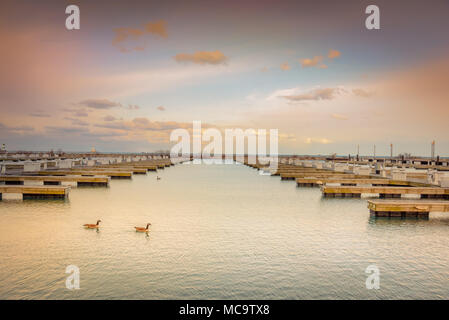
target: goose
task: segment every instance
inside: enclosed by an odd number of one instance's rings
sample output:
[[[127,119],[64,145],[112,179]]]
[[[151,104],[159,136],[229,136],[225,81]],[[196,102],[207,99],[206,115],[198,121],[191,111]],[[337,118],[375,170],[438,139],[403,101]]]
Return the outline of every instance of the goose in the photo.
[[[89,229],[97,229],[99,228],[99,224],[101,221],[102,220],[97,220],[96,224],[84,224],[83,226]]]
[[[149,231],[148,228],[151,224],[152,223],[147,223],[146,228],[142,227],[135,227],[136,232],[147,232]]]

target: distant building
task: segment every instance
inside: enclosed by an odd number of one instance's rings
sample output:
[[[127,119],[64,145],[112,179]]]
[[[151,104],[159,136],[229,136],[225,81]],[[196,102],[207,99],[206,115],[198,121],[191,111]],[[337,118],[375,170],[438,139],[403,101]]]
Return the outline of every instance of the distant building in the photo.
[[[96,148],[94,147],[91,148],[91,153],[96,153]]]
[[[7,145],[3,144],[1,146],[0,152],[6,152],[6,146]]]

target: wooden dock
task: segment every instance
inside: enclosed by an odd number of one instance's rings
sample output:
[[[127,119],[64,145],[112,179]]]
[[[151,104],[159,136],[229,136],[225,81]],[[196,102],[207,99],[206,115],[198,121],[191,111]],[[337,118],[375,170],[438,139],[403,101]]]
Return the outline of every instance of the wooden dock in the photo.
[[[342,186],[355,186],[360,185],[383,186],[405,186],[424,187],[428,187],[432,185],[424,183],[414,182],[410,181],[394,180],[383,178],[377,178],[373,177],[369,178],[330,178],[314,178],[308,177],[306,178],[297,178],[296,181],[298,187],[315,187],[323,185],[332,184],[339,184]]]
[[[78,170],[80,171],[72,170],[63,171],[61,170],[39,171],[37,174],[47,176],[70,176],[75,175],[88,176],[92,176],[90,177],[101,175],[110,177],[112,179],[132,179],[132,172],[128,171],[111,171],[101,170],[93,171],[90,169],[88,170]]]
[[[416,217],[429,218],[429,212],[449,212],[449,201],[436,201],[422,200],[418,201],[402,200],[368,200],[368,207],[371,214],[377,217]]]
[[[0,186],[0,200],[13,199],[24,199],[22,200],[31,199],[63,199],[67,198],[71,187],[65,186]]]
[[[116,167],[102,166],[95,166],[91,168],[86,168],[86,170],[97,171],[112,171],[110,170],[117,171],[121,171],[119,172],[126,171],[124,172],[128,171],[133,173],[134,174],[147,174],[147,169],[145,168],[139,168],[132,166],[123,167],[121,166]],[[75,171],[78,169],[73,169],[71,170]]]
[[[136,165],[138,164],[130,166],[116,165],[107,165],[99,167],[101,168],[107,168],[111,170],[127,168],[137,169],[141,170],[143,169],[147,171],[157,171],[157,166],[155,165]],[[95,168],[97,168],[96,166]]]
[[[6,176],[0,176],[0,183],[4,183],[4,185],[26,185],[30,186],[43,185],[52,185],[75,186],[109,186],[110,178],[106,176],[72,176],[12,176],[8,175]]]
[[[391,186],[328,186],[327,185],[320,187],[324,197],[361,197],[362,194],[366,194],[373,197],[386,198],[398,198],[405,197],[408,195],[413,195],[419,198],[426,199],[432,198],[433,199],[449,199],[449,188],[431,187],[413,187]]]
[[[342,179],[347,178],[351,179],[360,178],[370,179],[370,176],[365,176],[354,174],[348,174],[340,172],[313,172],[309,173],[303,173],[281,174],[281,180],[295,180],[299,178],[305,178],[309,177],[320,178],[338,178]]]

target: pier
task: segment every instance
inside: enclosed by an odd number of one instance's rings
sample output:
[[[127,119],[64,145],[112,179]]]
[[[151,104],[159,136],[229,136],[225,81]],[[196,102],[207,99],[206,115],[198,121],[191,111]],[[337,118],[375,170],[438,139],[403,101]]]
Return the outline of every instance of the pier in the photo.
[[[367,195],[371,197],[388,198],[398,198],[412,196],[415,198],[421,198],[426,199],[430,198],[437,199],[445,199],[449,200],[449,188],[431,187],[413,187],[391,186],[329,186],[325,185],[320,188],[324,197],[360,197],[363,195]]]
[[[74,187],[81,186],[109,186],[110,178],[106,176],[94,176],[90,177],[86,176],[77,176],[72,176],[0,176],[0,186],[3,182],[4,185],[25,185],[29,186],[46,185],[51,185],[74,186]]]
[[[317,187],[323,185],[330,185],[353,186],[367,186],[365,185],[374,186],[411,186],[422,187],[431,186],[430,184],[408,181],[395,180],[383,178],[377,178],[373,177],[369,178],[315,178],[310,177],[306,178],[297,178],[296,181],[298,187]]]
[[[172,160],[164,154],[73,154],[54,155],[31,153],[7,154],[0,158],[0,199],[4,200],[11,199],[64,199],[68,197],[70,187],[91,186],[109,187],[111,179],[132,179],[133,174],[142,175],[172,166],[186,160]]]
[[[297,173],[282,173],[280,174],[281,180],[295,180],[298,178],[314,177],[315,178],[338,178],[343,179],[348,178],[346,179],[355,178],[363,178],[368,179],[371,177],[367,176],[363,176],[355,174],[344,173],[334,172],[299,172]]]
[[[0,200],[10,199],[15,200],[38,199],[64,199],[68,197],[70,189],[70,187],[66,186],[4,186],[0,185]]]
[[[244,159],[243,164],[255,169],[268,172],[273,176],[278,176],[283,180],[294,180],[297,187],[320,187],[323,198],[379,198],[383,200],[368,200],[368,207],[371,213],[376,216],[405,218],[410,217],[423,217],[428,218],[430,212],[449,212],[449,177],[446,172],[449,167],[449,162],[445,160],[439,161],[419,159],[410,160],[366,158],[359,161],[349,158],[302,157],[298,156],[281,156],[278,160],[277,170],[270,171],[269,165],[260,163],[248,163],[248,158]]]
[[[428,218],[430,212],[449,212],[449,201],[435,201],[423,200],[419,201],[395,200],[368,200],[368,208],[371,214],[377,217],[415,217]]]
[[[131,179],[133,173],[130,171],[113,171],[99,170],[93,171],[91,167],[89,170],[82,170],[64,171],[60,170],[48,171],[40,171],[36,174],[47,176],[69,176],[76,175],[85,176],[89,176],[93,177],[98,175],[102,175],[110,177],[112,179]]]
[[[132,167],[126,166],[128,167],[111,167],[107,166],[97,167],[98,166],[90,168],[90,171],[112,171],[127,172],[131,172],[134,174],[147,174],[147,169],[143,168]],[[72,169],[75,171],[76,171],[76,169]]]

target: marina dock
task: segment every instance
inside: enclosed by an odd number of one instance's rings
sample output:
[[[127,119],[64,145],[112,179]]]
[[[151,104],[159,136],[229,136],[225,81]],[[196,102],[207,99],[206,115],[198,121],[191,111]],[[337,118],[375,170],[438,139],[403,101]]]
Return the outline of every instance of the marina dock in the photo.
[[[0,184],[3,199],[32,199],[67,198],[70,187],[87,186],[110,186],[110,179],[132,179],[133,174],[142,175],[172,166],[189,159],[177,160],[171,160],[167,154],[93,154],[75,154],[53,155],[28,152],[21,154],[8,154],[0,158]]]
[[[112,179],[131,179],[133,173],[130,171],[114,171],[98,170],[94,171],[90,167],[89,170],[75,170],[69,171],[71,170],[64,171],[60,170],[44,171],[40,171],[36,174],[47,176],[70,176],[74,175],[87,176],[95,177],[94,176],[102,175],[110,177]]]
[[[252,168],[268,172],[273,176],[280,176],[281,180],[295,180],[297,187],[320,187],[323,198],[380,198],[386,200],[369,200],[367,205],[372,215],[378,216],[407,218],[406,217],[428,217],[430,212],[449,212],[449,177],[445,173],[449,167],[449,161],[405,160],[392,159],[386,160],[369,158],[358,161],[350,158],[344,159],[313,157],[285,156],[279,158],[276,171],[271,170],[267,164],[255,163],[249,164],[246,157],[243,163]]]
[[[371,214],[377,217],[399,217],[403,218],[408,217],[417,217],[428,218],[430,212],[449,212],[449,201],[436,201],[422,200],[418,201],[402,200],[368,200],[368,208]]]
[[[398,198],[402,200],[384,200],[380,202],[368,200],[370,211],[382,215],[406,217],[420,215],[443,208],[441,204],[449,204],[449,181],[444,170],[438,171],[439,166],[446,168],[447,162],[432,163],[423,161],[412,163],[400,163],[376,161],[379,159],[366,159],[362,161],[339,159],[314,159],[283,156],[279,158],[277,165],[272,170],[267,163],[250,164],[246,157],[244,164],[257,170],[261,170],[273,176],[279,176],[281,180],[295,181],[297,187],[320,187],[323,198],[353,198],[376,197],[386,199]],[[134,174],[145,174],[169,167],[183,161],[170,159],[166,156],[128,156],[111,154],[107,156],[88,157],[81,155],[77,157],[60,159],[12,161],[1,164],[0,187],[4,188],[6,194],[21,194],[23,199],[46,197],[65,197],[68,193],[67,186],[108,186],[111,179],[131,179]],[[393,203],[396,209],[385,206],[389,203]],[[429,166],[433,169],[421,169],[422,166]]]
[[[313,178],[309,177],[307,178],[297,178],[296,181],[298,187],[315,187],[323,185],[330,185],[352,186],[364,185],[377,186],[410,186],[423,187],[430,186],[430,184],[408,181],[395,180],[383,178],[373,178],[375,177],[367,178]]]
[[[282,173],[280,174],[281,180],[295,180],[298,178],[314,177],[317,178],[338,178],[342,179],[346,178],[350,179],[351,178],[363,178],[368,179],[371,177],[367,176],[363,176],[355,174],[351,174],[335,172],[300,172],[298,173]]]
[[[4,186],[0,185],[0,200],[11,199],[15,200],[38,199],[64,199],[68,197],[70,189],[70,187],[66,186]]]
[[[324,197],[360,197],[363,195],[367,195],[371,197],[388,198],[398,198],[412,196],[415,198],[421,198],[426,199],[430,198],[437,199],[445,199],[449,200],[449,188],[431,187],[413,187],[391,186],[330,186],[326,185],[321,187],[321,190]]]
[[[74,186],[109,186],[110,178],[106,176],[94,176],[90,177],[86,176],[79,176],[72,175],[74,176],[0,176],[0,186],[3,182],[4,185],[26,185],[30,186],[43,185],[51,185]]]

